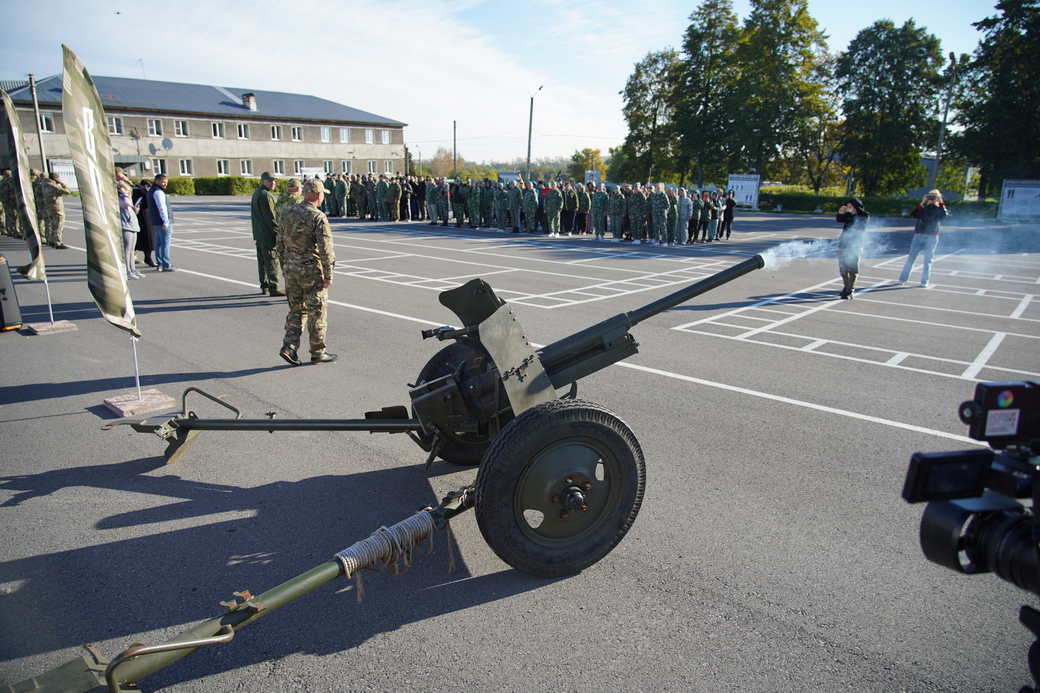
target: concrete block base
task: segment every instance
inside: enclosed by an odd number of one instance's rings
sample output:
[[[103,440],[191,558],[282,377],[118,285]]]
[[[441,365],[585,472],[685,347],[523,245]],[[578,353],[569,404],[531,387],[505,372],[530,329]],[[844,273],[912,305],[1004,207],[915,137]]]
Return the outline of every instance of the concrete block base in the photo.
[[[38,335],[42,336],[47,335],[78,330],[76,324],[67,320],[58,320],[54,322],[27,323],[22,326],[32,335]]]
[[[156,389],[142,390],[140,398],[135,390],[129,393],[103,400],[105,406],[121,417],[132,417],[143,416],[151,413],[173,409],[177,407],[177,401]]]

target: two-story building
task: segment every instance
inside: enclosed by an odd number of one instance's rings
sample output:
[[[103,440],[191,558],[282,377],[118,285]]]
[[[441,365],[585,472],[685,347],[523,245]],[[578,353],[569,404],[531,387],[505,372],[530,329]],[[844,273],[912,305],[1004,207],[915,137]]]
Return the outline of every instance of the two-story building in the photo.
[[[320,171],[339,173],[404,173],[404,123],[310,95],[115,77],[93,76],[107,117],[114,162],[140,177],[163,173],[172,176],[259,176],[264,170],[282,178]],[[44,150],[51,169],[58,171],[67,182],[75,183],[62,115],[60,74],[36,82]],[[32,167],[41,168],[30,88],[27,83],[8,92],[21,118],[24,143]],[[0,142],[0,166],[11,166],[12,153]]]

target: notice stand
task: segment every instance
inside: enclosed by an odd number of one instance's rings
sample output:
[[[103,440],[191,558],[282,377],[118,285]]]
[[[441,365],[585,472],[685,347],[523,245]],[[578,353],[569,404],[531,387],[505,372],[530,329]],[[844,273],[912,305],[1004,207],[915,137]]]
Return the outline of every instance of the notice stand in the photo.
[[[173,409],[177,406],[177,401],[157,389],[142,390],[140,383],[139,365],[136,347],[137,338],[131,335],[131,347],[134,365],[135,391],[104,400],[104,405],[112,411],[121,417],[136,417],[155,412]]]

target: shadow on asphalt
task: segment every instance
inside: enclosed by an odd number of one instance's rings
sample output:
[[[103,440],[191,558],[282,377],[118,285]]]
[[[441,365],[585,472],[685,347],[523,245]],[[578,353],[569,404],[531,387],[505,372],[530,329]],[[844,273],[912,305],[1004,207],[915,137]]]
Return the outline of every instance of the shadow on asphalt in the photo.
[[[46,399],[133,387],[135,382],[131,376],[114,377],[72,381],[36,383],[14,386],[0,387],[0,404],[42,400]],[[159,385],[170,383],[242,377],[295,367],[288,364],[231,371],[213,371],[149,374],[141,375],[140,382],[142,387]]]
[[[136,314],[140,315],[155,313],[204,310],[279,305],[287,305],[285,300],[269,299],[256,292],[243,294],[222,296],[192,296],[162,299],[132,299]],[[76,320],[88,320],[100,317],[96,304],[92,301],[58,303],[53,305],[55,319]],[[47,321],[50,317],[46,303],[21,306],[22,318],[27,322]],[[83,281],[70,279],[61,281]]]
[[[172,522],[196,526],[0,563],[0,583],[18,587],[0,594],[0,649],[6,658],[24,657],[115,637],[127,645],[140,633],[219,615],[218,601],[246,588],[257,594],[322,562],[381,526],[404,519],[420,507],[438,503],[419,465],[348,475],[329,475],[252,487],[212,484],[183,479],[175,474],[150,474],[165,467],[160,456],[106,465],[85,466],[0,479],[0,489],[20,492],[4,505],[24,504],[78,486],[133,492],[176,499],[165,505],[116,513],[98,522],[97,530],[138,526],[148,533]],[[437,533],[432,556],[415,555],[415,567],[401,576],[366,573],[364,602],[357,603],[349,581],[340,579],[306,596],[257,627],[248,628],[227,645],[205,649],[145,681],[146,691],[298,653],[329,655],[354,648],[376,635],[416,622],[517,595],[549,583],[511,570],[473,578],[463,564],[455,574],[447,573],[447,534]],[[250,516],[228,520],[226,513],[246,513]],[[32,634],[19,624],[33,623]]]

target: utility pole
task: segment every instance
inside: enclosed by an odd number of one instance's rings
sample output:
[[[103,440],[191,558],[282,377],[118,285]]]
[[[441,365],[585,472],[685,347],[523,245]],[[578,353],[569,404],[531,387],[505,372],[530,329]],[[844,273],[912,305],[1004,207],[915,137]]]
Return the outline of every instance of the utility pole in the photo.
[[[37,97],[36,82],[33,74],[29,72],[28,77],[33,103],[34,111],[36,122],[36,129],[41,160],[41,169],[45,175],[50,173],[48,164],[46,159],[42,133],[40,114]]]
[[[527,182],[530,182],[531,178],[530,170],[531,150],[532,135],[533,115],[533,109],[534,93],[530,97],[529,120],[528,145],[527,147],[526,178]],[[540,85],[535,93],[536,93],[542,89],[544,85]]]
[[[956,56],[954,52],[949,52],[950,64],[950,73],[949,84],[947,85],[946,96],[940,128],[936,152],[935,166],[930,173],[927,187],[930,190],[935,188],[942,160],[944,143],[948,114],[953,88],[956,82],[957,76],[957,67]]]
[[[457,179],[457,155],[456,144],[457,124],[455,120],[453,120],[453,164],[452,177]]]

